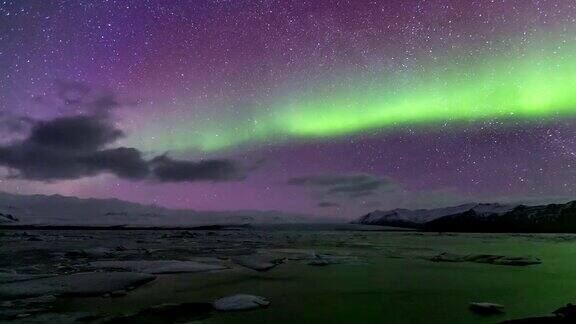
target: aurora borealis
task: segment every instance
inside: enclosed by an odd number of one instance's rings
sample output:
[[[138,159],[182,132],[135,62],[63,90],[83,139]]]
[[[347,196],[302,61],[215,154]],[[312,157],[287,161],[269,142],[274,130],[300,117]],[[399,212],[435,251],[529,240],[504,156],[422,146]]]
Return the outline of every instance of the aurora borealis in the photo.
[[[107,154],[110,148],[123,146],[141,153],[145,161],[168,161],[179,167],[220,166],[228,175],[204,176],[196,173],[186,181],[159,181],[152,179],[125,179],[109,172],[113,167],[83,169],[81,177],[46,181],[13,176],[14,170],[6,170],[0,190],[27,193],[57,193],[87,197],[110,197],[182,208],[227,210],[234,209],[280,210],[351,217],[373,208],[428,207],[471,201],[563,201],[574,194],[576,138],[576,7],[571,2],[506,0],[470,1],[160,1],[7,1],[0,6],[0,69],[6,71],[0,84],[0,115],[6,144],[26,136],[28,120],[49,120],[86,113],[102,99],[115,98],[107,120],[124,134],[113,141],[103,141],[93,154]],[[320,186],[291,185],[291,179],[320,176],[348,176],[348,190],[334,192]],[[222,159],[241,163],[246,174],[239,175],[227,164],[203,164],[196,161]],[[82,97],[101,93],[112,94],[86,103]],[[64,92],[57,84],[75,84]],[[14,158],[4,164],[14,169]],[[161,159],[164,153],[176,160]],[[21,152],[12,145],[10,152]]]
[[[287,118],[288,122],[288,132],[304,136],[329,136],[348,133],[373,128],[385,128],[397,125],[466,120],[471,121],[489,118],[516,116],[520,119],[539,118],[574,113],[574,73],[573,58],[564,56],[574,52],[570,50],[560,54],[557,62],[544,62],[535,58],[531,58],[517,64],[513,59],[488,63],[478,69],[450,72],[439,74],[432,78],[421,75],[414,78],[415,85],[399,88],[389,84],[378,90],[365,90],[361,93],[339,95],[322,103],[323,99],[301,103],[302,107],[296,107]]]
[[[251,142],[278,140],[284,138],[327,138],[377,130],[385,130],[396,127],[479,121],[496,118],[506,122],[524,120],[529,122],[540,121],[555,117],[569,117],[576,114],[576,60],[574,48],[559,40],[554,42],[543,42],[547,46],[509,55],[503,54],[488,58],[486,62],[477,62],[455,68],[440,66],[433,67],[428,71],[431,75],[420,73],[410,76],[410,83],[398,86],[390,76],[377,81],[375,85],[364,85],[362,80],[353,80],[363,85],[345,86],[317,93],[300,95],[293,99],[280,98],[271,104],[272,110],[257,117],[249,124],[236,121],[231,129],[219,124],[221,120],[216,120],[201,132],[201,136],[193,136],[186,128],[186,124],[176,128],[175,133],[159,140],[160,146],[178,150],[194,148],[206,151],[220,150]]]

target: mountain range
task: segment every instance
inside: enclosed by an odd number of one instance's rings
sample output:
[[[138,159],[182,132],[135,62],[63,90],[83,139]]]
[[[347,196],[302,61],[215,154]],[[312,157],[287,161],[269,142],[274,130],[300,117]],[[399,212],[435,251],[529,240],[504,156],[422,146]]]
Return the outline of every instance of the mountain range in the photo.
[[[420,209],[416,210],[398,209],[387,211],[374,211],[359,218],[354,223],[370,225],[379,225],[412,228],[427,231],[452,232],[558,232],[571,233],[576,232],[576,200],[563,204],[552,204],[532,206],[520,205],[509,205],[494,203],[473,203],[450,207],[431,209]]]
[[[179,227],[226,224],[260,224],[309,223],[326,222],[328,219],[300,214],[293,214],[276,211],[200,211],[180,209],[171,209],[153,205],[146,205],[114,199],[85,199],[55,195],[24,195],[0,192],[0,226],[18,225],[31,226],[104,226],[153,227]],[[377,210],[367,214],[352,222],[357,224],[390,226],[416,229],[424,231],[451,232],[553,232],[576,233],[576,200],[563,204],[551,204],[531,206],[494,203],[471,203],[448,207],[429,209],[396,209],[385,211]]]
[[[177,209],[170,209],[153,205],[146,205],[114,199],[85,199],[55,195],[24,195],[0,192],[0,225],[34,225],[38,226],[55,225],[78,226],[146,226],[179,227],[215,224],[243,224],[266,223],[300,223],[324,220],[308,215],[287,213],[276,211],[253,211],[249,210],[233,211],[201,211]]]

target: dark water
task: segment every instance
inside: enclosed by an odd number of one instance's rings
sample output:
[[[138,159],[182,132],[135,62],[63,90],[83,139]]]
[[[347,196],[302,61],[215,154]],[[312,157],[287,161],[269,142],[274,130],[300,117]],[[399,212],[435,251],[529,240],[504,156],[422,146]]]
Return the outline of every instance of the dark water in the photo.
[[[214,313],[201,323],[493,323],[507,319],[547,314],[576,298],[576,237],[569,235],[550,235],[465,234],[449,235],[410,233],[348,231],[324,225],[315,228],[294,226],[260,227],[247,231],[202,232],[193,238],[163,238],[164,231],[107,232],[78,232],[40,233],[44,240],[40,242],[11,237],[12,233],[5,233],[0,250],[2,267],[28,271],[55,272],[53,255],[73,249],[124,247],[113,259],[217,259],[225,263],[230,256],[258,252],[288,257],[287,262],[268,272],[262,273],[236,266],[224,271],[173,275],[160,275],[158,279],[119,298],[100,297],[65,299],[58,302],[57,310],[61,312],[82,311],[101,314],[125,314],[163,303],[210,302],[216,298],[237,293],[254,294],[268,298],[273,304],[267,309],[230,313]],[[449,263],[430,262],[427,258],[441,252],[494,254],[513,256],[531,255],[542,259],[542,264],[523,267],[517,267],[465,262]],[[505,304],[505,314],[492,317],[483,317],[469,311],[468,304],[473,301]],[[322,267],[309,266],[307,260],[299,257],[314,253],[328,255],[338,262]],[[68,262],[82,264],[86,259]],[[144,249],[151,251],[147,255],[139,252]]]

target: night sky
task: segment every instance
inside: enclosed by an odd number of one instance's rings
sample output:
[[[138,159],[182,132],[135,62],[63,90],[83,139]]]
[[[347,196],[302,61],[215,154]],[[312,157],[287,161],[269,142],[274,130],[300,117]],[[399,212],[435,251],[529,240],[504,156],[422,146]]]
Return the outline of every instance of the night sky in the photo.
[[[0,190],[26,194],[37,193],[121,199],[170,207],[204,210],[271,210],[351,217],[376,209],[436,207],[467,202],[564,202],[576,198],[576,4],[572,1],[505,0],[267,1],[22,1],[0,2]]]

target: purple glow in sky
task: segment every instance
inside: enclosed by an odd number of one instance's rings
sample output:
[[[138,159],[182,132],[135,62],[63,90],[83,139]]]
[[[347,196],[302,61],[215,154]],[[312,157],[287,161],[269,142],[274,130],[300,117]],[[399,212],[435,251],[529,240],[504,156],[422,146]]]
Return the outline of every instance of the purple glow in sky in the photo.
[[[83,197],[110,197],[171,207],[205,210],[272,210],[352,217],[371,210],[401,207],[435,207],[464,202],[553,202],[573,199],[576,186],[576,127],[571,111],[576,111],[576,98],[565,94],[576,87],[576,78],[567,76],[575,67],[569,50],[576,48],[576,5],[570,1],[522,0],[464,1],[451,0],[413,1],[35,1],[4,1],[0,6],[0,170],[0,190],[19,193],[62,194]],[[524,97],[509,94],[512,86]]]

